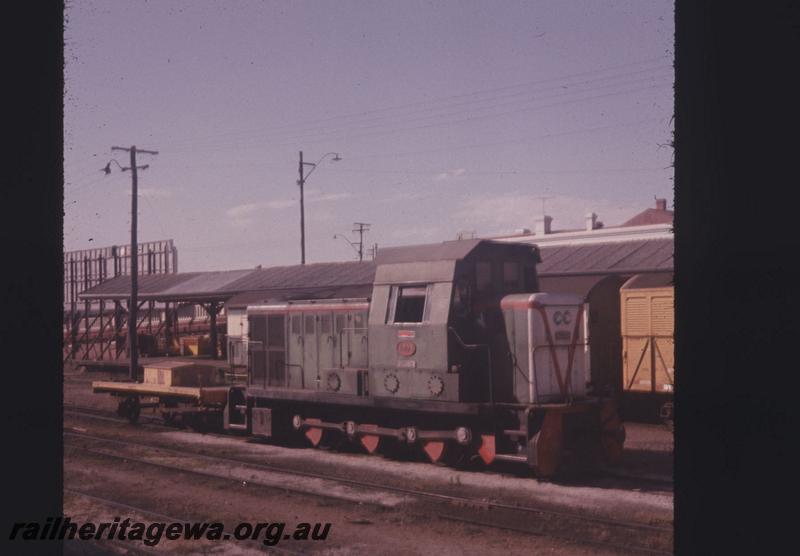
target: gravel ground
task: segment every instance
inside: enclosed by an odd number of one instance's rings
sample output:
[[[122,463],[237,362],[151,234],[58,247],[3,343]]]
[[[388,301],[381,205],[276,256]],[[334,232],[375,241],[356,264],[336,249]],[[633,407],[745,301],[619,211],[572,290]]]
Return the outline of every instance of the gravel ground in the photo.
[[[331,523],[331,533],[325,541],[286,541],[281,544],[293,551],[318,554],[479,554],[494,553],[517,554],[543,553],[559,555],[576,554],[612,554],[616,552],[507,531],[458,523],[375,506],[280,492],[248,483],[235,486],[229,481],[197,477],[176,472],[110,461],[84,454],[70,454],[65,463],[66,487],[143,508],[155,508],[158,512],[183,520],[224,522],[229,530],[238,522],[285,522],[290,530],[298,522]],[[68,493],[65,497],[65,513],[77,520],[111,521],[120,511]],[[246,553],[248,546],[236,542],[202,543],[183,541],[164,541],[163,547],[173,554],[189,554],[208,549],[209,553]],[[133,517],[152,523],[152,516],[141,515]]]

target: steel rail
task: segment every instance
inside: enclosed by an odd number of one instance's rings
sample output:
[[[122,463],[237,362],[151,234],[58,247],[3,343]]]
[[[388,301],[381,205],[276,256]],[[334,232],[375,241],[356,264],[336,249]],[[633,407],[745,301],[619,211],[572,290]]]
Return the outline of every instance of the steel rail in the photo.
[[[176,523],[190,523],[197,520],[188,519],[185,517],[177,517],[171,516],[152,510],[101,497],[96,495],[66,487],[62,490],[66,493],[86,498],[95,502],[127,511],[153,517],[164,521]],[[253,539],[242,539],[236,541],[241,543],[254,544],[262,552],[272,552],[276,551],[294,555],[300,555],[304,553],[276,546],[266,546]],[[126,546],[126,550],[138,551],[145,554],[151,554],[151,552],[143,549],[130,546]],[[235,537],[228,531],[223,529],[223,535],[228,535],[232,539]],[[114,539],[99,539],[102,540],[116,540]]]
[[[599,469],[605,477],[631,481],[638,481],[670,488],[674,486],[673,480],[663,477],[623,472],[603,467]],[[74,405],[70,405],[70,410],[65,409],[63,413],[78,415],[94,419],[128,425],[128,421],[124,419],[103,415],[113,413],[105,410]],[[141,428],[151,428],[171,431],[180,430],[185,427],[173,425],[165,425],[159,417],[142,415],[137,426]],[[237,438],[225,433],[203,432],[208,436],[231,439]],[[141,423],[144,417],[155,422]],[[246,460],[233,459],[238,462],[247,463],[253,463]],[[286,472],[295,473],[293,469]],[[641,525],[648,527],[645,523]],[[345,481],[350,479],[340,479]]]
[[[609,542],[595,541],[548,532],[542,528],[538,529],[533,529],[471,518],[444,514],[437,512],[429,517],[438,517],[448,520],[497,529],[514,531],[521,533],[552,538],[567,542],[611,548],[622,550],[627,554],[634,551],[652,554],[671,554],[671,551],[655,549],[648,547]],[[195,475],[239,483],[239,479],[193,469],[149,461],[129,456],[95,450],[78,446],[74,446],[79,450],[89,453],[133,463]],[[340,502],[354,503],[341,497],[283,486],[266,484],[255,481],[250,482],[256,486],[322,498],[332,498]],[[415,495],[436,494],[407,489],[385,488],[380,485],[376,485],[383,490],[401,490]],[[445,498],[456,499],[469,503],[474,506],[476,501],[458,497],[451,497],[444,495],[437,495]],[[109,442],[115,443],[141,445],[141,443],[128,443],[114,440]],[[366,485],[358,481],[349,481],[362,488]],[[373,502],[360,502],[360,504],[381,506]],[[228,460],[229,458],[206,457],[207,459]],[[247,464],[257,468],[263,466],[256,464]],[[174,450],[162,449],[167,452],[178,452]],[[204,458],[205,455],[191,453]],[[339,481],[322,476],[327,480]],[[668,528],[664,532],[672,533]],[[520,508],[512,506],[513,510]]]
[[[656,526],[637,522],[632,522],[592,516],[574,512],[566,512],[538,507],[526,506],[481,500],[459,496],[406,488],[304,471],[250,461],[243,458],[202,454],[189,449],[179,450],[158,445],[130,440],[122,440],[79,433],[64,432],[66,436],[111,443],[159,450],[176,455],[188,455],[208,460],[246,465],[262,470],[336,482],[346,485],[385,491],[419,497],[423,497],[441,500],[460,505],[479,505],[484,507],[550,515],[558,517],[576,519],[605,525],[663,533],[672,533],[672,528]]]
[[[638,481],[670,488],[674,486],[673,480],[664,477],[622,472],[604,467],[599,468],[605,477],[631,481]],[[72,414],[99,420],[128,425],[128,421],[121,418],[106,416],[114,413],[101,409],[70,405],[71,410],[64,409],[64,414]],[[165,425],[160,417],[142,415],[137,426],[141,428],[151,428],[171,431],[182,430],[182,427],[175,425]],[[204,432],[205,435],[220,438],[237,438],[226,433]],[[154,422],[141,423],[144,418]]]
[[[341,483],[406,494],[464,502],[471,499],[443,494],[355,480],[348,478],[292,469],[229,456],[211,456],[199,453],[189,449],[181,450],[130,440],[122,440],[65,432],[65,434],[118,443],[136,445],[142,447],[159,449],[177,454],[190,454],[200,457],[241,464],[256,466],[268,471],[281,472],[301,476],[335,481]],[[481,505],[488,505],[495,508],[548,514],[563,517],[578,517],[585,521],[593,521],[608,525],[663,532],[672,531],[672,529],[635,522],[629,522],[607,518],[588,516],[572,512],[561,512],[537,507],[521,506],[496,502],[481,502]],[[639,480],[662,484],[672,484],[661,479],[620,473],[612,473],[603,471],[611,477],[630,480]],[[80,415],[128,425],[127,420],[100,416],[89,413],[72,412]],[[147,424],[143,426],[173,431],[181,429],[161,424]],[[231,435],[215,433],[204,433],[208,436],[230,439]]]

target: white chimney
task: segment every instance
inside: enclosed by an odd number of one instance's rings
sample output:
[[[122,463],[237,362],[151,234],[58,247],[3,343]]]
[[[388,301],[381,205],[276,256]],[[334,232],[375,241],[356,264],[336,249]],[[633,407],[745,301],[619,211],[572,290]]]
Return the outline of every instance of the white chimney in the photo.
[[[535,222],[535,235],[545,235],[551,233],[551,229],[552,217],[546,215],[536,219]]]
[[[589,231],[593,230],[597,228],[597,215],[593,212],[588,212],[585,216],[586,230]]]

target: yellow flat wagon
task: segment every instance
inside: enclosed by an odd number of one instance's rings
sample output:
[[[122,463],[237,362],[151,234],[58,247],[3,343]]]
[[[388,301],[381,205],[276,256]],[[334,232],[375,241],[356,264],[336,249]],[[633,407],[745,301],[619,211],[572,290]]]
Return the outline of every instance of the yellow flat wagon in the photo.
[[[106,393],[121,398],[117,413],[133,422],[137,422],[141,408],[160,409],[165,420],[171,421],[179,415],[204,418],[220,416],[227,399],[229,388],[225,383],[224,370],[211,364],[180,361],[163,361],[144,366],[144,382],[96,381],[92,383],[93,393]]]

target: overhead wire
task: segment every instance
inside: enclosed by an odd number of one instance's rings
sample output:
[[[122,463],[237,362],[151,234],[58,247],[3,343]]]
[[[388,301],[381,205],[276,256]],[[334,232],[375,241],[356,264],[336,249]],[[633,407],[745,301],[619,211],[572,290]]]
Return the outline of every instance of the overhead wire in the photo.
[[[417,122],[430,122],[430,126],[441,126],[451,124],[454,120],[449,120],[438,122],[434,121],[470,114],[468,120],[473,120],[505,116],[514,112],[507,112],[479,114],[483,111],[503,109],[509,107],[524,106],[532,103],[595,92],[612,87],[628,87],[642,83],[653,82],[654,78],[650,77],[621,83],[615,83],[590,89],[569,91],[558,94],[504,102],[495,102],[490,105],[482,106],[467,110],[459,110],[424,116],[404,118],[395,122],[375,122],[324,131],[320,130],[312,133],[320,140],[325,140],[348,133],[358,133],[372,129],[396,125],[405,125]],[[284,141],[304,139],[311,131],[305,131],[282,137]],[[215,144],[200,144],[194,148],[213,148]],[[215,143],[224,146],[231,143],[219,143]],[[273,137],[280,137],[283,135],[279,133]],[[238,143],[245,139],[238,139]]]
[[[341,138],[349,140],[380,136],[441,127],[466,124],[491,118],[503,117],[550,108],[627,94],[635,93],[658,88],[662,88],[665,84],[657,84],[648,86],[574,99],[542,105],[522,108],[498,113],[468,117],[457,120],[406,127],[363,133],[352,135],[341,132],[333,136],[322,138],[309,137],[303,139],[304,144],[311,144],[328,142]],[[236,150],[262,149],[267,146],[295,146],[296,142],[267,141],[256,143],[242,144],[216,145],[204,147],[199,146],[186,150],[194,152],[220,152]]]
[[[557,93],[549,95],[541,95],[499,103],[497,98],[479,100],[485,105],[453,110],[451,105],[434,108],[439,111],[447,110],[436,114],[418,115],[414,113],[385,116],[375,119],[348,123],[331,129],[321,128],[309,128],[289,129],[282,131],[278,128],[262,129],[252,133],[268,134],[273,139],[287,140],[304,137],[313,132],[316,136],[328,134],[338,135],[345,132],[358,131],[388,125],[394,125],[446,118],[509,106],[519,105],[589,93],[615,87],[627,87],[656,79],[671,79],[671,75],[653,76],[606,84],[594,87],[571,88],[567,85],[561,85],[553,88]],[[200,148],[213,148],[247,140],[243,134],[233,138],[233,134],[227,134],[230,140],[221,140],[226,134],[219,134],[217,141],[193,141],[189,143],[171,143],[167,145],[174,151],[193,150]],[[497,115],[486,115],[491,118]]]
[[[347,156],[348,161],[389,157],[395,158],[400,156],[419,155],[441,152],[480,148],[512,144],[528,144],[545,139],[620,128],[630,127],[652,122],[663,121],[663,118],[654,117],[612,124],[574,129],[561,132],[548,133],[543,135],[526,136],[509,138],[501,141],[470,143],[465,145],[451,145],[438,148],[409,151],[393,151],[389,153],[383,152]],[[262,160],[255,161],[240,161],[229,163],[220,163],[212,161],[206,162],[192,162],[188,165],[192,167],[204,166],[223,167],[253,167],[286,170],[285,165]],[[345,171],[340,167],[332,167],[333,171]]]
[[[270,126],[270,132],[277,132],[284,129],[294,130],[298,125],[317,124],[345,119],[352,119],[384,112],[444,102],[451,106],[453,100],[477,95],[483,95],[523,87],[527,87],[571,79],[644,64],[658,61],[663,62],[671,58],[662,56],[603,68],[551,78],[474,91],[453,95],[444,96],[426,100],[363,111],[322,118],[303,120],[290,124],[274,126]],[[262,127],[231,131],[193,139],[192,144],[197,140],[215,139],[233,135],[259,133],[263,131]],[[631,74],[661,69],[672,68],[666,64],[656,67],[638,71]],[[614,78],[619,76],[607,76],[599,78],[599,80]],[[181,146],[178,142],[174,146]],[[623,77],[630,74],[622,74]]]

